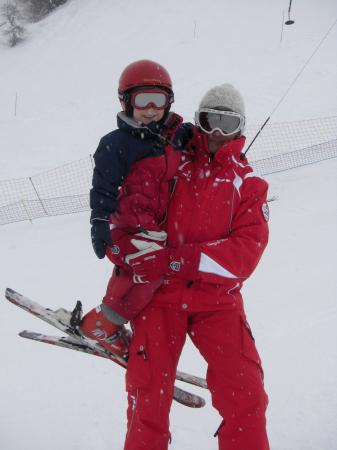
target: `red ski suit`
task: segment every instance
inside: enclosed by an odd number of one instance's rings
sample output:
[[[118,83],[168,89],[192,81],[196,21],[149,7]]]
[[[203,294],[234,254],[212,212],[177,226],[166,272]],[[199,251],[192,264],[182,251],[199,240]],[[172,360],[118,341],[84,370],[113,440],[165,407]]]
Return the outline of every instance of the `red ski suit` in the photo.
[[[148,306],[132,323],[134,335],[131,345],[126,378],[126,388],[128,392],[128,429],[124,450],[167,450],[169,439],[169,417],[176,369],[187,333],[208,364],[207,381],[212,397],[213,406],[218,410],[223,419],[217,433],[220,450],[268,450],[269,446],[266,431],[265,411],[267,406],[267,398],[263,385],[263,373],[259,356],[245,314],[240,290],[244,281],[251,275],[260,259],[268,240],[268,207],[266,201],[267,183],[254,173],[247,161],[239,159],[245,138],[240,138],[223,145],[213,157],[209,154],[207,137],[196,130],[192,145],[196,148],[194,157],[187,157],[179,169],[173,197],[169,206],[166,228],[169,247],[186,246],[199,260],[198,280],[192,281],[179,279],[177,274],[168,275]]]

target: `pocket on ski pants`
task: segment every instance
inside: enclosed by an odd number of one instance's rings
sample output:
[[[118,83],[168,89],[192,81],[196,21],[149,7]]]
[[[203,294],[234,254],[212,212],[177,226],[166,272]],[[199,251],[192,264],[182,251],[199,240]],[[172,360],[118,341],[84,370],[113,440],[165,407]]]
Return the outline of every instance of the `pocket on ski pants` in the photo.
[[[126,389],[129,393],[139,388],[144,388],[150,384],[151,378],[150,362],[149,358],[148,347],[148,342],[147,335],[144,330],[137,330],[137,334],[133,336],[130,348],[126,376]]]

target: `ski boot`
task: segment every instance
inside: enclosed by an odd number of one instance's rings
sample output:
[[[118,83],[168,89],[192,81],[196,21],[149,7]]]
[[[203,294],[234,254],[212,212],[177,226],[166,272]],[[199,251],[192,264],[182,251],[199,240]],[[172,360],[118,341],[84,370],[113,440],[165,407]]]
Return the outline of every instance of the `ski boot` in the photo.
[[[82,319],[78,328],[80,333],[87,337],[96,341],[97,343],[110,352],[115,354],[127,360],[130,341],[130,332],[122,325],[117,325],[107,319],[100,306],[97,307],[88,312]]]

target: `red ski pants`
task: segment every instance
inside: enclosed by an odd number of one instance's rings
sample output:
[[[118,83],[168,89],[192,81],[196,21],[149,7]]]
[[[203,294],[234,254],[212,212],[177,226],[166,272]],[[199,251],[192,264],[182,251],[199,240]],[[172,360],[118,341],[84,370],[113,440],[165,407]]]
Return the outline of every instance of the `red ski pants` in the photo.
[[[169,414],[172,401],[175,376],[177,366],[187,333],[208,364],[207,381],[212,397],[212,404],[219,412],[223,419],[218,431],[218,444],[220,450],[269,450],[265,414],[268,399],[263,386],[263,374],[259,358],[250,329],[242,309],[230,307],[226,310],[192,313],[178,311],[152,303],[133,321],[134,335],[131,346],[126,378],[126,386],[128,394],[128,409],[127,413],[128,427],[124,450],[167,450],[170,437],[169,426]]]

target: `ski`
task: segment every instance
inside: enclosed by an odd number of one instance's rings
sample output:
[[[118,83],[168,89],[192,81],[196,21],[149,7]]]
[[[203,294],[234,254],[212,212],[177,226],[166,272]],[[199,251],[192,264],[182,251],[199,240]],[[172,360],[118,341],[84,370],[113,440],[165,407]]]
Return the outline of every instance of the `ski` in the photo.
[[[208,389],[208,387],[207,383],[205,379],[185,372],[180,371],[176,371],[176,379],[180,381],[194,385],[201,388]]]
[[[96,356],[99,356],[104,358],[111,359],[106,353],[100,352],[89,347],[85,342],[81,342],[77,339],[74,339],[68,336],[53,336],[40,333],[32,331],[25,330],[21,332],[20,331],[19,336],[25,338],[32,340],[49,344],[78,351]]]
[[[59,346],[68,348],[97,356],[104,357],[111,360],[125,368],[127,365],[127,360],[106,350],[94,341],[79,334],[77,330],[70,325],[71,321],[72,313],[62,308],[60,308],[54,311],[39,304],[33,301],[13,290],[8,288],[5,294],[6,298],[12,303],[67,334],[67,337],[60,337],[48,336],[38,333],[25,331],[20,333],[20,336],[31,339]],[[203,398],[185,391],[179,388],[175,388],[175,400],[187,406],[198,408],[204,406],[205,402]],[[177,371],[176,380],[183,381],[207,389],[207,384],[205,379],[181,372]]]
[[[19,333],[20,336],[28,339],[53,345],[101,357],[115,361],[114,359],[104,351],[100,352],[95,349],[93,349],[84,342],[81,342],[77,339],[66,336],[52,336],[26,330]],[[201,397],[195,394],[190,393],[175,386],[174,389],[174,399],[183,405],[195,408],[199,408],[205,406],[205,400]],[[178,372],[176,378],[181,381],[186,381],[186,377],[192,379],[196,378],[198,383],[205,381],[204,379],[187,374]],[[192,383],[198,386],[200,384]]]
[[[67,336],[52,336],[30,331],[25,330],[19,333],[20,336],[25,338],[66,348],[106,358],[116,362],[112,355],[107,353],[103,351],[99,351],[90,347],[84,342],[79,342],[78,339],[73,339]],[[200,377],[192,375],[188,373],[177,371],[176,374],[176,379],[180,381],[194,385],[201,388],[208,389],[206,380]],[[122,367],[126,367],[126,365]]]

